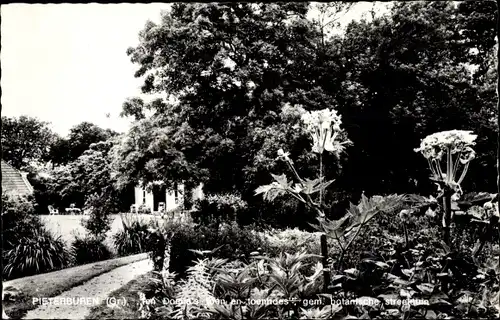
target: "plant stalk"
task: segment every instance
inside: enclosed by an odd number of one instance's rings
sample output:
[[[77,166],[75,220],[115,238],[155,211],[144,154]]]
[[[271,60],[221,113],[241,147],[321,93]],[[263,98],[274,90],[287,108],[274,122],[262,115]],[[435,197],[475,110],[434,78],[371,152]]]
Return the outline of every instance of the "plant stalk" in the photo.
[[[323,174],[322,157],[322,153],[320,153],[319,156],[320,160],[319,158],[320,163],[319,174],[320,183],[322,183],[323,178]],[[319,205],[322,209],[323,205],[322,201],[323,199],[323,190],[324,189],[320,188],[319,193]]]
[[[445,186],[445,191],[443,197],[443,207],[444,211],[443,215],[443,239],[446,244],[450,247],[451,247],[450,239],[451,209],[451,189],[447,186]]]
[[[405,249],[409,249],[408,248],[409,241],[407,228],[406,226],[406,222],[403,222],[403,226],[405,238]]]
[[[320,238],[321,244],[322,259],[324,284],[323,285],[323,289],[324,293],[328,293],[328,287],[330,283],[330,269],[328,265],[328,256],[327,239],[325,234],[322,234]]]

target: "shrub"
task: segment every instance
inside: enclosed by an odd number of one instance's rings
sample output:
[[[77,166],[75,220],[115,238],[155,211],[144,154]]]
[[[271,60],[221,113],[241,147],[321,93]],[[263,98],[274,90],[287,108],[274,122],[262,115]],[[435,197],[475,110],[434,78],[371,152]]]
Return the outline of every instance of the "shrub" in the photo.
[[[103,239],[105,238],[105,234],[111,229],[111,220],[109,215],[112,211],[115,205],[113,201],[107,197],[105,193],[99,195],[95,194],[91,196],[87,200],[86,205],[90,210],[90,216],[86,219],[82,220],[82,225],[89,233],[91,235],[96,238]]]
[[[170,256],[169,271],[177,274],[182,277],[184,276],[187,269],[197,257],[195,253],[188,250],[205,249],[212,249],[216,247],[209,247],[210,240],[206,233],[206,227],[201,227],[198,229],[191,225],[179,225],[175,230],[170,243]]]
[[[149,234],[148,230],[149,226],[144,220],[139,219],[136,215],[122,214],[121,218],[123,229],[118,231],[113,237],[114,245],[119,255],[121,256],[145,252],[150,250],[150,246],[148,246]]]
[[[60,269],[69,265],[71,260],[70,252],[66,249],[64,241],[60,237],[55,237],[49,232],[43,228],[35,228],[29,234],[22,236],[15,243],[11,243],[12,248],[4,252],[4,264],[3,273],[5,277],[9,279],[42,273]]]
[[[318,319],[316,310],[312,305],[302,304],[303,300],[316,298],[322,285],[321,264],[317,263],[317,258],[303,253],[298,253],[287,255],[281,255],[275,258],[264,258],[248,264],[222,259],[211,258],[199,259],[194,266],[189,268],[186,278],[177,282],[170,271],[162,273],[155,280],[158,294],[156,296],[162,305],[152,310],[152,318],[159,319],[184,319],[188,318],[209,319],[296,319],[313,318]],[[327,308],[324,319],[332,318],[341,308],[333,305]],[[249,303],[258,300],[278,303]],[[173,300],[179,302],[174,304],[165,302]]]
[[[209,195],[203,199],[197,200],[196,204],[197,210],[192,215],[195,222],[206,225],[232,221],[237,222],[239,216],[243,210],[247,208],[247,203],[241,199],[241,196],[234,194],[219,194],[215,195]]]
[[[371,223],[367,225],[363,231],[363,235],[354,240],[350,249],[346,253],[343,260],[345,268],[355,267],[360,264],[363,259],[367,257],[378,256],[388,256],[395,250],[400,250],[405,244],[405,234],[402,226],[402,222],[397,212],[380,214],[373,219]],[[430,244],[440,237],[439,229],[428,217],[422,216],[409,216],[406,225],[409,242],[419,241]],[[340,256],[334,249],[332,253],[333,261]]]
[[[238,226],[234,223],[230,224],[224,224],[217,228],[201,225],[193,225],[174,223],[168,223],[158,229],[151,241],[151,246],[154,250],[152,258],[155,264],[155,269],[160,271],[163,264],[164,254],[166,245],[170,244],[170,257],[169,270],[176,273],[180,276],[184,276],[187,269],[200,255],[190,250],[207,251],[211,251],[209,255],[221,258],[248,260],[252,253],[270,251],[267,242],[261,238],[259,234],[247,227],[243,228]],[[165,237],[166,233],[171,236]]]
[[[212,232],[208,227],[204,232],[205,236],[212,242],[211,246],[203,249],[214,249],[220,247],[215,253],[214,256],[222,258],[233,259],[239,259],[245,261],[250,257],[253,252],[266,253],[270,250],[267,242],[257,233],[250,227],[241,227],[234,223],[229,224],[223,224],[218,231]]]
[[[151,208],[143,204],[141,204],[138,208],[137,210],[138,214],[151,214]]]
[[[35,229],[43,228],[43,224],[39,216],[33,215],[34,211],[34,207],[32,202],[28,198],[20,196],[10,195],[6,193],[2,193],[2,231],[4,247],[3,247],[5,251],[13,247],[23,235],[27,237],[33,233]]]
[[[314,229],[309,224],[317,222],[316,217],[316,212],[303,203],[300,202],[294,198],[280,197],[276,198],[273,202],[263,202],[261,198],[254,197],[252,193],[251,198],[247,199],[248,207],[239,214],[238,221],[239,225],[246,225],[256,223],[266,228],[271,227],[280,229],[293,228],[310,231]]]
[[[109,259],[113,257],[112,251],[105,245],[102,239],[92,236],[88,236],[82,237],[76,236],[75,240],[72,244],[72,255],[73,255],[75,264],[78,265],[100,261]]]
[[[34,209],[33,202],[27,197],[2,193],[2,226],[3,250],[2,261],[4,268],[4,273],[10,278],[45,272],[59,268],[69,263],[69,257],[66,251],[60,248],[61,238],[56,238],[46,230],[39,216],[34,215]]]
[[[299,251],[304,251],[310,254],[321,254],[320,245],[320,233],[318,232],[311,233],[294,228],[295,229],[275,230],[269,230],[261,233],[261,236],[264,237],[269,244],[270,252],[272,256],[276,256],[282,253],[295,253]]]
[[[165,254],[169,251],[170,241],[172,235],[176,230],[182,226],[180,223],[176,223],[171,220],[152,220],[149,225],[151,226],[148,230],[148,242],[151,249],[150,253],[150,257],[153,262],[154,270],[158,271],[162,270],[164,266],[164,262],[166,262],[168,267],[168,262],[169,261],[165,261]]]

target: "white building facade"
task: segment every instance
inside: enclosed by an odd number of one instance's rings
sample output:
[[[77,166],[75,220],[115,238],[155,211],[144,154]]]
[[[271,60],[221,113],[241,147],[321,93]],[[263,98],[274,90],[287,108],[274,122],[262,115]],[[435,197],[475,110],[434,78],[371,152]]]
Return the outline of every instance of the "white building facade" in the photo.
[[[136,209],[147,207],[150,212],[156,212],[161,211],[168,212],[183,206],[185,195],[186,197],[184,186],[183,184],[179,184],[174,187],[174,190],[167,190],[162,183],[155,183],[149,188],[145,188],[141,186],[136,186],[134,191],[135,199],[134,205]],[[203,184],[200,184],[197,188],[193,189],[191,195],[193,201],[203,198]]]

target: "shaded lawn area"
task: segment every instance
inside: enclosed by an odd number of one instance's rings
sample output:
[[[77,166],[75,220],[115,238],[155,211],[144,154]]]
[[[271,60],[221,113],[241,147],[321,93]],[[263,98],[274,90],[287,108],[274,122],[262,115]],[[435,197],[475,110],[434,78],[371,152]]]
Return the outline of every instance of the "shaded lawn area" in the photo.
[[[154,276],[152,272],[149,272],[136,278],[128,283],[124,286],[110,294],[109,297],[114,297],[118,301],[126,301],[126,305],[122,306],[110,307],[104,302],[101,304],[92,308],[89,315],[84,319],[137,319],[141,318],[141,312],[139,309],[140,304],[138,292],[143,292],[148,299],[148,292],[152,292],[154,289],[154,285],[151,279]]]
[[[74,287],[82,284],[95,277],[110,271],[118,267],[148,258],[148,253],[144,253],[135,255],[87,264],[79,266],[33,276],[8,281],[3,283],[3,290],[9,290],[9,287],[13,287],[20,292],[15,298],[3,300],[3,307],[5,312],[10,318],[17,319],[21,318],[30,310],[36,309],[38,305],[33,303],[33,298],[45,298],[54,297]]]

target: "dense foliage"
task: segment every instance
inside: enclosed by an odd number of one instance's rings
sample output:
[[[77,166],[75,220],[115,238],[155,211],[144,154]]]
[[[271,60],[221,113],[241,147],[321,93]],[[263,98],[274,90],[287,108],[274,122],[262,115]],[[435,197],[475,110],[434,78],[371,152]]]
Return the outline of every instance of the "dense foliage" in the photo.
[[[222,194],[240,191],[251,220],[285,226],[303,226],[318,217],[317,230],[329,237],[327,257],[312,270],[308,254],[281,254],[291,249],[282,242],[305,249],[307,253],[318,253],[318,245],[303,244],[317,236],[303,233],[281,237],[270,232],[258,233],[267,243],[261,256],[217,257],[219,242],[204,245],[205,255],[185,273],[186,267],[180,268],[181,279],[163,269],[160,297],[198,303],[162,304],[147,316],[179,318],[346,318],[383,319],[494,318],[498,316],[499,281],[498,260],[490,259],[498,250],[498,210],[490,193],[495,189],[495,152],[491,147],[497,132],[495,101],[495,3],[491,1],[466,1],[462,2],[393,2],[386,13],[354,21],[338,34],[330,33],[327,17],[334,19],[347,5],[222,3],[218,4],[174,4],[158,24],[149,22],[139,35],[140,45],[127,51],[139,68],[135,75],[144,79],[143,93],[165,94],[169,99],[146,102],[133,97],[124,104],[123,114],[137,118],[136,124],[118,146],[115,161],[124,181],[150,181],[156,179],[175,181],[203,182],[208,193]],[[430,159],[433,176],[430,180],[428,162],[413,150],[431,133],[440,136],[455,129],[477,134],[460,152],[443,151],[444,172],[434,164],[442,157]],[[205,240],[204,226],[178,226],[166,239],[172,239],[170,267],[179,259],[182,246],[191,248],[195,231]],[[320,123],[314,130],[299,130],[304,113],[321,110],[335,120],[339,115],[344,133]],[[462,191],[481,190],[487,193],[466,201]],[[340,148],[326,140],[347,137],[351,143]],[[250,300],[271,298],[271,305],[255,305]],[[306,297],[321,301],[317,306],[303,305]],[[443,182],[454,190],[454,194],[443,193]],[[272,203],[262,203],[262,198],[253,197],[254,190]],[[312,7],[319,11],[319,16],[309,19]],[[455,171],[459,164],[466,166],[462,174]],[[321,282],[330,275],[326,290]],[[423,141],[424,156],[435,149],[427,150]],[[333,303],[341,299],[357,303]],[[277,196],[289,195],[285,201]],[[475,142],[473,153],[468,149]]]
[[[191,215],[195,223],[200,223],[206,225],[215,224],[217,225],[224,222],[235,222],[239,223],[246,213],[247,206],[240,196],[235,194],[220,194],[218,195],[207,195],[202,199],[196,201],[195,205],[196,209]]]
[[[72,161],[74,161],[84,153],[92,144],[105,141],[117,135],[117,133],[108,129],[103,129],[94,124],[87,122],[83,122],[71,128],[69,135],[65,138],[60,137],[54,142],[50,151],[49,159],[56,164],[66,164]]]
[[[267,242],[250,228],[246,227],[240,227],[236,224],[223,224],[219,226],[209,226],[189,224],[181,224],[169,223],[165,225],[159,225],[153,234],[153,260],[159,271],[162,268],[165,251],[165,246],[170,246],[170,260],[169,269],[180,276],[184,276],[187,269],[194,263],[201,253],[209,254],[215,257],[248,260],[252,254],[267,251]]]
[[[232,247],[235,235],[214,243],[208,240],[215,232],[206,233],[197,227],[198,234],[204,243],[197,262],[192,260],[179,270],[171,267],[179,264],[179,259],[188,256],[193,244],[193,226],[177,226],[176,230],[171,229],[171,254],[170,267],[157,274],[155,280],[159,287],[154,297],[157,301],[147,311],[145,316],[153,318],[180,318],[191,317],[211,319],[257,317],[286,319],[290,318],[341,319],[347,317],[373,319],[432,319],[448,317],[463,318],[495,318],[498,314],[499,283],[498,264],[499,246],[489,241],[486,254],[475,259],[475,241],[463,241],[463,234],[454,232],[452,243],[457,244],[453,250],[440,240],[438,219],[439,204],[433,200],[413,195],[400,200],[401,214],[391,211],[376,215],[366,224],[360,237],[351,234],[348,238],[354,240],[347,253],[337,249],[329,251],[332,276],[327,292],[322,291],[323,267],[316,260],[322,256],[305,254],[319,253],[318,242],[319,235],[296,230],[256,233],[266,244],[259,249],[260,254],[234,255],[219,254],[219,243]],[[356,208],[362,212],[371,213],[370,201],[381,201],[376,199],[364,199]],[[470,221],[462,231],[471,235],[473,227]]]
[[[34,118],[23,116],[16,118],[11,118],[2,116],[2,132],[1,136],[2,152],[2,159],[17,169],[26,169],[31,163],[36,162],[45,161],[49,155],[51,145],[57,137],[50,129],[47,123]]]
[[[150,242],[149,224],[140,219],[128,214],[121,214],[120,216],[122,223],[123,229],[120,229],[117,233],[113,235],[113,242],[118,254],[122,256],[146,252],[151,250]]]
[[[7,278],[13,278],[22,277],[58,270],[69,266],[72,261],[71,253],[67,250],[66,245],[60,236],[55,236],[45,229],[34,229],[31,233],[25,234],[21,234],[12,249],[4,251],[4,259],[6,262],[3,267],[3,275]]]
[[[2,241],[3,249],[2,260],[3,270],[2,274],[4,279],[8,279],[36,274],[56,270],[67,266],[72,262],[70,252],[66,249],[64,241],[60,237],[56,237],[47,230],[38,216],[34,215],[34,207],[32,201],[26,198],[2,193]]]
[[[103,129],[91,123],[83,122],[71,128],[69,135],[63,138],[54,133],[49,127],[49,123],[42,122],[34,118],[22,116],[18,118],[2,117],[2,139],[3,151],[2,158],[18,169],[28,172],[28,179],[34,188],[35,209],[38,214],[47,214],[49,204],[62,211],[73,203],[79,208],[83,207],[88,196],[104,189],[108,198],[113,198],[116,203],[115,207],[123,211],[130,206],[132,187],[129,183],[119,192],[113,186],[113,179],[111,171],[110,158],[108,154],[114,143],[117,133],[107,129]]]
[[[113,253],[109,247],[104,243],[102,239],[87,235],[83,237],[76,236],[74,240],[71,245],[71,251],[74,258],[74,263],[78,265],[101,261],[113,258]]]

